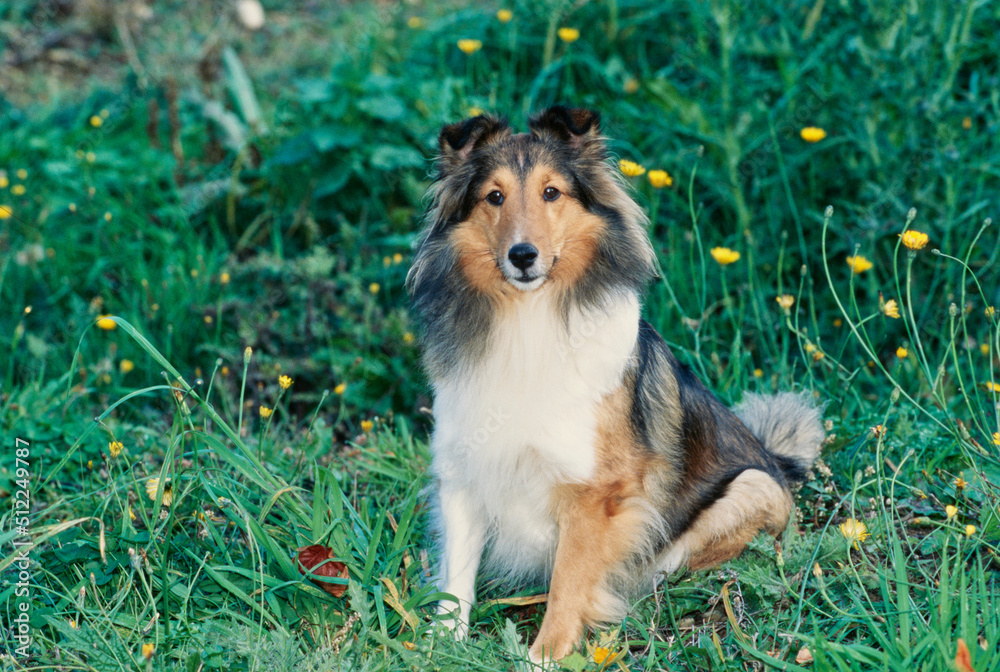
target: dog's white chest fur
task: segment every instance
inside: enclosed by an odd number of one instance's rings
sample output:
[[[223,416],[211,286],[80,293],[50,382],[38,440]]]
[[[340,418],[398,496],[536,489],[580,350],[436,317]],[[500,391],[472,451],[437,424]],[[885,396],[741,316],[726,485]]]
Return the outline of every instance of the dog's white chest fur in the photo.
[[[435,381],[434,469],[444,488],[465,491],[469,514],[487,527],[493,561],[501,572],[543,571],[550,561],[556,536],[554,518],[549,506],[551,490],[556,484],[585,481],[593,475],[597,458],[595,446],[597,408],[601,398],[620,384],[625,366],[635,346],[639,320],[639,302],[633,294],[618,295],[601,309],[584,312],[575,309],[567,321],[558,311],[547,292],[537,291],[523,297],[516,310],[507,312],[494,326],[487,354],[474,367],[447,379]]]

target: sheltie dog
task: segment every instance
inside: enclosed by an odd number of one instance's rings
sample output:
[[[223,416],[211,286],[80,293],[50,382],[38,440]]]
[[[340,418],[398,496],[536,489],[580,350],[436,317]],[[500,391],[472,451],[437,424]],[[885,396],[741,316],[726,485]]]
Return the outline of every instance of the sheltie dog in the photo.
[[[423,328],[423,359],[435,393],[432,472],[438,483],[436,519],[441,546],[441,589],[458,600],[442,602],[438,612],[464,637],[482,559],[484,574],[508,580],[548,582],[547,610],[529,655],[536,661],[561,659],[576,647],[588,625],[621,619],[632,596],[659,572],[711,567],[737,556],[761,529],[777,537],[786,527],[793,505],[789,484],[801,478],[817,456],[824,436],[820,414],[808,396],[786,393],[770,396],[749,395],[731,412],[678,360],[651,325],[640,318],[640,297],[655,267],[645,216],[609,160],[597,112],[555,106],[531,118],[528,133],[513,133],[505,120],[483,115],[442,128],[436,180],[431,188],[427,230],[406,281]]]

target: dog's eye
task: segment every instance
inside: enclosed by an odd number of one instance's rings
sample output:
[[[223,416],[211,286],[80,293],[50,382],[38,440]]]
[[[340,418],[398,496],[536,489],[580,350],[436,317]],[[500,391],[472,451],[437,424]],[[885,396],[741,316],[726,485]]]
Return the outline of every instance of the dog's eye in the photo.
[[[547,201],[553,201],[559,198],[561,192],[556,188],[551,186],[546,188],[543,192],[543,199]]]
[[[502,204],[504,200],[504,196],[501,192],[497,190],[493,190],[487,194],[486,199],[489,203],[493,205],[498,206]]]

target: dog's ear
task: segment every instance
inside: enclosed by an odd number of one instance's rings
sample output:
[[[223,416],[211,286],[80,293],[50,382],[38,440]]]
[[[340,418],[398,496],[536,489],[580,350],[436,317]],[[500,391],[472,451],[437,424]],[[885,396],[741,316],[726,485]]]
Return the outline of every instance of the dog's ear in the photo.
[[[499,135],[510,132],[506,119],[481,115],[460,122],[443,127],[439,136],[439,166],[444,173],[463,164],[469,157],[474,149],[482,144]]]
[[[604,141],[600,131],[600,114],[591,110],[580,108],[569,108],[562,106],[553,106],[533,116],[529,122],[530,129],[537,135],[548,135],[566,143],[577,150],[603,153]]]

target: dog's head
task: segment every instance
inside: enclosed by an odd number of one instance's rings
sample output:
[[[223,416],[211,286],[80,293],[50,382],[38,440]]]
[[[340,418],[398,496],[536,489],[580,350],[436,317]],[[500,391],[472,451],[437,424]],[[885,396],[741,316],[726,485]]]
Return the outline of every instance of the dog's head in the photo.
[[[550,284],[570,287],[581,280],[598,258],[616,254],[641,258],[645,278],[651,260],[643,224],[645,216],[623,188],[618,172],[610,166],[597,112],[556,106],[531,117],[528,133],[514,134],[505,119],[482,115],[443,128],[439,137],[438,175],[432,194],[430,230],[423,247],[448,247],[469,284],[490,297],[512,296]],[[420,274],[420,263],[433,262],[420,253],[413,273]],[[621,278],[624,284],[633,284],[633,277]]]

